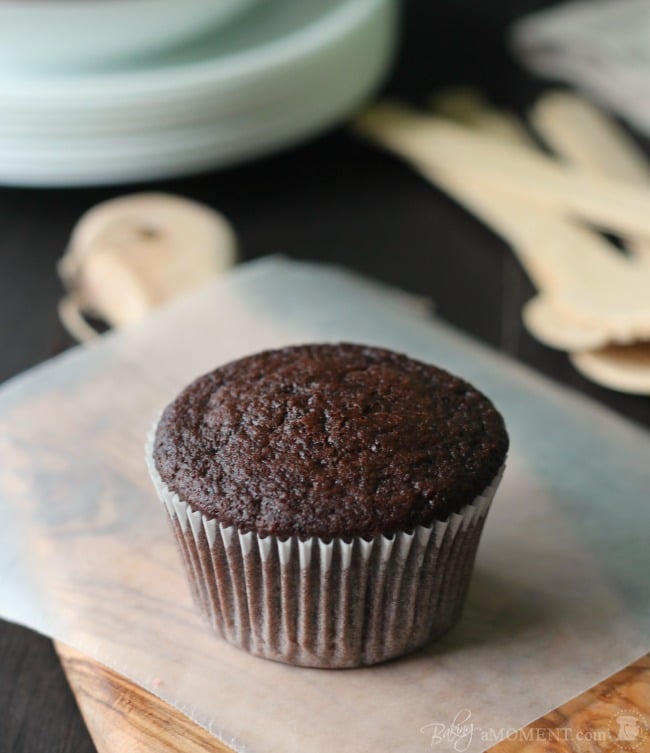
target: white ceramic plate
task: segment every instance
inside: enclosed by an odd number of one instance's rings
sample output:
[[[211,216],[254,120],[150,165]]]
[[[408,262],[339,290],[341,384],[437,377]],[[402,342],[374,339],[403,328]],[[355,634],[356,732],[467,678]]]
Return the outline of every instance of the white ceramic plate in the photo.
[[[300,76],[306,61],[314,61],[365,28],[369,20],[385,2],[374,0],[266,0],[241,22],[205,39],[202,44],[192,44],[149,65],[138,65],[118,72],[101,74],[21,76],[0,74],[0,102],[3,114],[29,113],[53,117],[58,113],[65,117],[75,110],[83,117],[97,110],[128,111],[134,107],[171,106],[180,101],[199,100],[216,92],[226,101],[242,99],[241,87],[254,85],[259,92]]]
[[[89,67],[120,64],[184,42],[189,38],[206,32],[212,27],[223,24],[250,7],[256,0],[0,0],[0,70],[7,72],[41,72],[85,70]]]
[[[232,117],[248,111],[251,102],[272,105],[308,84],[315,72],[326,71],[342,59],[347,59],[351,69],[377,44],[378,35],[394,36],[394,11],[389,0],[307,0],[296,16],[295,0],[265,0],[266,6],[250,16],[246,22],[232,27],[228,34],[228,52],[222,49],[217,35],[201,55],[194,49],[194,63],[169,62],[151,70],[138,69],[118,75],[104,76],[33,78],[0,80],[0,141],[10,136],[57,135],[73,138],[90,135],[127,133],[135,129],[162,129]],[[247,39],[250,45],[255,38],[260,46],[248,48],[242,46]],[[272,27],[278,35],[285,28],[287,35],[278,37],[271,33]]]
[[[328,37],[329,44],[323,45],[314,59],[312,47],[303,47],[304,66],[296,51],[296,40],[291,40],[294,76],[277,77],[270,93],[248,69],[248,86],[237,101],[227,98],[225,108],[217,90],[209,106],[200,98],[167,103],[167,121],[152,128],[148,121],[129,118],[129,112],[140,111],[135,105],[125,112],[124,128],[116,133],[108,129],[68,132],[64,129],[53,134],[50,120],[28,133],[0,134],[0,182],[15,185],[81,185],[153,179],[230,164],[289,145],[325,128],[343,117],[371,92],[384,75],[393,50],[395,34],[395,5],[393,0],[345,0],[346,11],[353,7],[358,13],[346,17],[354,26],[338,26],[338,36]],[[287,62],[281,40],[276,40],[271,58]],[[325,16],[330,25],[332,18],[331,2],[318,1],[321,7],[328,6]],[[291,0],[276,0],[277,6],[286,8]],[[265,81],[271,80],[268,69],[263,67]],[[258,57],[259,61],[270,59],[268,53]],[[313,11],[317,0],[308,0]],[[193,118],[185,117],[189,107]]]

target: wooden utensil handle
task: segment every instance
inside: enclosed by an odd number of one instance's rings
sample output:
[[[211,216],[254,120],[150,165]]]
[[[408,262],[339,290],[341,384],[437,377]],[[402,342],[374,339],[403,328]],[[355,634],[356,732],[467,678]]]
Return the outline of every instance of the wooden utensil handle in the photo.
[[[547,144],[563,159],[589,173],[615,178],[642,186],[650,184],[650,173],[644,153],[619,125],[610,117],[582,97],[566,91],[548,92],[538,99],[530,112],[531,122]]]
[[[650,187],[650,170],[644,153],[622,128],[612,118],[583,98],[569,92],[560,91],[549,93],[541,97],[531,110],[531,119],[536,129],[558,156],[589,173],[615,178],[641,186]],[[642,261],[650,261],[650,238],[626,238],[627,248]]]
[[[572,167],[555,164],[551,159],[517,144],[505,144],[499,139],[430,115],[424,115],[398,104],[386,103],[374,106],[355,122],[358,131],[411,161],[426,167],[433,172],[441,170],[460,171],[475,177],[483,176],[493,184],[509,188],[545,206],[561,212],[568,212],[589,222],[625,235],[650,236],[650,189],[631,185],[622,181],[589,175]]]

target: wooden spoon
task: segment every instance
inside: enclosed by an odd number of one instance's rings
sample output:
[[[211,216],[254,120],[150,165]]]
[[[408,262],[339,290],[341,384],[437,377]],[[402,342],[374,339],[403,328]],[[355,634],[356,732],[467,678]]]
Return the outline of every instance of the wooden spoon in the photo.
[[[568,91],[554,91],[543,95],[534,105],[530,114],[531,121],[537,131],[558,156],[567,162],[592,174],[619,179],[634,185],[650,187],[650,170],[644,153],[616,121],[584,98]],[[650,257],[650,240],[646,238],[627,238],[626,245],[632,253],[646,260]]]
[[[405,157],[428,179],[448,190],[510,243],[550,305],[578,326],[583,325],[589,336],[588,341],[568,339],[561,330],[553,345],[561,347],[604,345],[612,341],[626,342],[650,337],[650,264],[632,265],[616,251],[605,238],[580,225],[567,221],[565,216],[533,201],[520,191],[520,182],[503,183],[502,174],[509,174],[508,145],[496,138],[482,135],[471,136],[468,128],[450,123],[440,124],[441,118],[428,118],[403,107],[392,105],[373,109],[375,113],[362,123],[362,132]],[[454,152],[441,152],[441,144],[455,142],[445,137],[455,128],[462,129],[461,141],[477,138],[482,145],[488,141],[498,146],[503,160],[503,169],[498,177],[484,169],[475,171]],[[524,154],[532,150],[513,144],[512,149]],[[595,329],[600,332],[599,343],[595,342]]]
[[[650,186],[650,169],[643,152],[616,121],[584,99],[570,92],[556,91],[543,95],[532,109],[531,120],[537,131],[561,158],[585,170],[596,174],[615,177],[642,186]],[[650,394],[650,342],[638,342],[626,346],[613,344],[596,350],[597,344],[585,345],[570,356],[575,367],[590,379],[613,389],[640,394]],[[627,238],[624,244],[635,258],[646,263],[650,261],[650,241],[646,238]],[[533,309],[529,313],[539,318],[539,313]],[[543,325],[545,319],[543,311],[541,319]]]
[[[553,211],[529,195],[513,190],[485,169],[473,172],[463,162],[458,170],[455,159],[446,159],[439,151],[439,142],[431,152],[431,145],[440,133],[448,133],[448,123],[441,130],[439,117],[431,125],[435,136],[426,133],[427,121],[407,110],[390,105],[388,110],[376,111],[373,117],[362,125],[361,131],[408,158],[422,174],[447,190],[508,240],[542,293],[526,306],[524,317],[526,324],[539,338],[555,347],[583,350],[605,347],[611,341],[627,342],[650,337],[650,264],[632,265],[618,254],[605,238]],[[519,150],[531,148],[525,130],[495,111],[481,111],[483,104],[475,99],[470,102],[442,102],[448,113],[455,108],[464,122],[488,130],[492,139],[506,148],[510,142]],[[634,379],[635,391],[643,390],[644,370],[639,368]],[[628,379],[622,389],[626,389],[632,382]]]
[[[650,237],[650,189],[621,181],[588,174],[519,144],[509,144],[498,138],[440,117],[422,113],[395,102],[384,102],[370,108],[355,121],[357,131],[412,162],[427,167],[429,171],[446,168],[451,169],[471,180],[480,176],[489,180],[493,185],[513,190],[523,198],[566,216],[572,216],[625,236],[634,235]]]

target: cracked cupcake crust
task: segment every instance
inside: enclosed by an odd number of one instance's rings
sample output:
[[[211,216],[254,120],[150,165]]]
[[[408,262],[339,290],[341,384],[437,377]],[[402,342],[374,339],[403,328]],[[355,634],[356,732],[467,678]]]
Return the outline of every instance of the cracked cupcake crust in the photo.
[[[153,456],[162,481],[192,507],[223,524],[262,535],[337,538],[367,537],[404,531],[447,517],[481,494],[495,477],[504,461],[509,443],[502,418],[489,400],[468,383],[442,370],[388,350],[346,343],[305,345],[263,352],[225,365],[195,380],[165,410],[157,427]]]

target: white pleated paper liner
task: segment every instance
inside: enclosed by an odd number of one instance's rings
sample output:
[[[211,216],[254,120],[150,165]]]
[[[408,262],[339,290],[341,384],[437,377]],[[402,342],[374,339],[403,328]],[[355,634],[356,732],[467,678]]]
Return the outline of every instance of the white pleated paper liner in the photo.
[[[429,527],[419,526],[411,533],[401,532],[390,537],[380,535],[369,540],[355,538],[348,542],[338,538],[326,543],[315,537],[302,542],[297,536],[285,540],[243,532],[210,519],[181,500],[161,479],[152,456],[155,425],[147,438],[146,459],[151,478],[171,522],[195,602],[219,637],[257,656],[297,665],[326,668],[356,667],[378,663],[414,650],[446,632],[458,618],[466,595],[483,524],[503,472],[503,468],[482,495],[445,520],[436,521]]]

